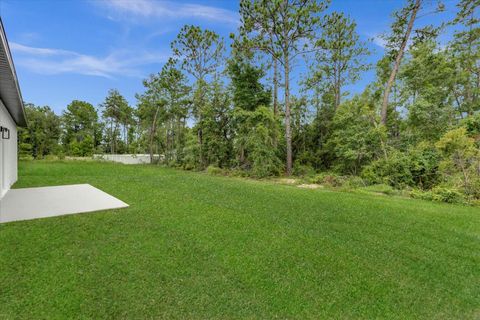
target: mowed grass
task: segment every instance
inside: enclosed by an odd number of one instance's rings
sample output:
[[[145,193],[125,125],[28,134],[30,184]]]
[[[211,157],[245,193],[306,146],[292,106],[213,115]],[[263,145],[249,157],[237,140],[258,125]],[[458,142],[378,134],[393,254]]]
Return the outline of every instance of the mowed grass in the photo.
[[[15,187],[26,187],[81,183],[89,183],[128,203],[130,208],[0,225],[0,318],[10,319],[71,318],[259,319],[284,318],[309,319],[340,318],[431,319],[480,319],[480,209],[404,199],[316,190],[308,190],[270,183],[212,176],[151,166],[128,166],[116,164],[88,162],[26,162],[20,164],[20,178]]]

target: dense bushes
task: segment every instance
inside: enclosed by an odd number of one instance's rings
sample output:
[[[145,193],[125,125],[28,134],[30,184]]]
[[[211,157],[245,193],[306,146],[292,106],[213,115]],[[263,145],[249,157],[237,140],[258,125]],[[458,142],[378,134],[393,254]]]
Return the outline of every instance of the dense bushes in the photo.
[[[406,150],[390,148],[385,154],[375,154],[368,151],[371,145],[377,142],[377,147],[371,150],[378,150],[381,146],[381,140],[374,138],[372,134],[376,129],[370,122],[358,119],[365,112],[359,112],[360,106],[347,105],[343,111],[339,111],[335,120],[337,133],[333,133],[329,146],[335,155],[337,165],[330,171],[315,173],[310,165],[296,161],[294,172],[296,176],[306,178],[308,182],[323,185],[328,187],[386,194],[405,194],[415,198],[452,203],[480,203],[480,153],[479,149],[480,127],[480,118],[479,114],[468,117],[445,133],[436,141],[424,141],[408,146]],[[362,129],[358,127],[355,133],[346,138],[345,127],[348,121],[354,121],[349,127],[356,127],[355,123],[364,125],[368,127]],[[354,99],[357,103],[361,103],[361,99]],[[354,175],[360,168],[362,173]]]
[[[460,191],[454,188],[442,187],[439,186],[434,188],[431,190],[426,191],[415,189],[410,192],[410,197],[425,200],[436,201],[450,203],[465,203],[466,201],[464,194]]]
[[[232,120],[234,129],[237,135],[234,141],[234,148],[237,155],[237,166],[253,177],[262,178],[274,175],[278,175],[283,171],[283,166],[277,154],[276,141],[276,137],[278,137],[278,126],[271,111],[267,108],[263,106],[259,106],[256,110],[252,111],[240,109],[234,111]]]
[[[298,159],[294,166],[294,174],[300,181],[343,190],[357,190],[361,192],[390,195],[409,195],[414,198],[451,203],[480,203],[480,152],[478,146],[479,118],[476,116],[467,118],[456,127],[446,132],[436,141],[428,142],[424,141],[410,147],[403,151],[390,148],[386,154],[371,155],[374,160],[367,161],[361,166],[362,161],[356,162],[359,158],[349,156],[368,149],[367,140],[359,138],[360,135],[370,136],[370,130],[358,131],[356,136],[360,141],[360,145],[355,147],[355,151],[343,153],[346,149],[337,150],[337,160],[344,165],[335,166],[329,171],[318,172],[306,161]],[[233,170],[227,170],[214,167],[208,167],[206,172],[216,175],[235,175],[262,178],[281,174],[281,163],[274,151],[272,136],[262,123],[268,123],[268,113],[264,110],[259,110],[256,116],[258,125],[246,135],[249,139],[244,144],[244,163],[248,163],[250,167],[238,167]],[[360,175],[345,174],[346,168],[362,168]],[[345,109],[344,114],[350,112]],[[355,145],[351,140],[351,146]],[[254,115],[250,114],[246,118]],[[264,120],[259,121],[259,117]]]
[[[477,147],[480,147],[480,113],[476,113],[476,114],[463,119],[462,124],[465,129],[466,129],[467,134],[475,140]]]
[[[207,167],[206,172],[211,175],[224,175],[226,174],[225,170],[222,169],[218,167],[211,165]]]
[[[362,172],[362,176],[367,182],[372,184],[377,183],[384,183],[399,189],[407,187],[417,187],[423,189],[429,189],[437,183],[439,178],[438,168],[439,162],[439,153],[433,146],[427,143],[423,142],[405,152],[395,151],[390,152],[387,158],[382,157],[364,168]]]
[[[466,127],[461,127],[447,132],[436,144],[443,157],[439,169],[442,174],[445,183],[453,186],[457,188],[462,189],[466,196],[470,198],[480,198],[480,151],[475,142],[475,139],[469,136]]]
[[[378,121],[375,109],[375,105],[368,92],[358,96],[343,104],[336,113],[333,119],[332,126],[332,134],[327,143],[327,147],[335,158],[335,169],[340,172],[348,174],[358,174],[363,166],[369,163],[380,155],[383,149],[382,142],[385,138],[385,129],[377,125]]]
[[[361,175],[369,184],[387,184],[397,188],[404,188],[402,187],[413,185],[413,180],[408,157],[404,154],[399,152],[392,152],[388,158],[381,158],[372,162],[372,163],[364,168]]]
[[[411,187],[416,189],[411,192],[413,197],[446,202],[455,202],[474,201],[480,199],[480,153],[477,142],[478,123],[475,116],[463,121],[461,126],[446,132],[434,145],[423,142],[405,152],[398,151],[390,152],[388,158],[380,158],[364,168],[362,175],[366,182],[371,184],[384,183],[399,189]]]

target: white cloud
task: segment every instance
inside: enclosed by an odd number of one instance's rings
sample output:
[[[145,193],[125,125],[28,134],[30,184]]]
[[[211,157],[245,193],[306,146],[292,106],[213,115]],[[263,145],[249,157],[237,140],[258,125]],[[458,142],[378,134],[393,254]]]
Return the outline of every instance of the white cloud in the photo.
[[[139,68],[144,65],[154,63],[162,63],[169,59],[167,55],[156,53],[120,50],[112,53],[104,57],[97,57],[61,49],[32,47],[12,42],[11,41],[10,47],[15,56],[17,64],[30,70],[36,73],[45,74],[58,74],[67,73],[114,78],[119,75],[126,76],[143,76]]]
[[[45,56],[64,55],[74,55],[77,53],[69,51],[58,49],[44,48],[32,47],[13,42],[10,42],[9,45],[10,49],[15,52],[18,53],[33,55]]]
[[[386,43],[385,39],[384,39],[379,35],[374,35],[372,38],[372,42],[379,47],[385,49],[386,47]]]
[[[152,18],[169,19],[194,18],[238,25],[239,21],[238,13],[221,8],[196,4],[180,3],[176,3],[167,1],[155,0],[105,0],[103,1],[94,1],[94,4],[107,8],[109,10],[108,19],[122,18],[139,19]]]

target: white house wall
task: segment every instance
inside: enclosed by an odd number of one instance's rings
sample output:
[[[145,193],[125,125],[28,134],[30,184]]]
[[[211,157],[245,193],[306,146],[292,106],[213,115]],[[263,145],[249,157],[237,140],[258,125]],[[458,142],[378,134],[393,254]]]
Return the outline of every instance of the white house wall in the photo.
[[[1,189],[0,192],[0,198],[9,189],[17,179],[17,127],[15,123],[1,100],[0,101],[0,126],[7,127],[10,131],[10,139],[2,139],[0,133],[0,146],[2,150],[0,152],[1,155],[0,160],[0,177],[1,177],[0,184]]]

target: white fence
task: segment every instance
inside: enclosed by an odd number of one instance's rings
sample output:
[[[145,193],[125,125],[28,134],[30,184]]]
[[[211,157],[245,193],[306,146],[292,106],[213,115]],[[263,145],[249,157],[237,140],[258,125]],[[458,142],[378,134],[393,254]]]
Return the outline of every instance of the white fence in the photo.
[[[117,162],[125,164],[147,164],[151,163],[149,154],[94,154],[93,157],[94,159],[101,160]],[[156,161],[160,159],[160,155],[156,154],[154,156],[154,161]]]

